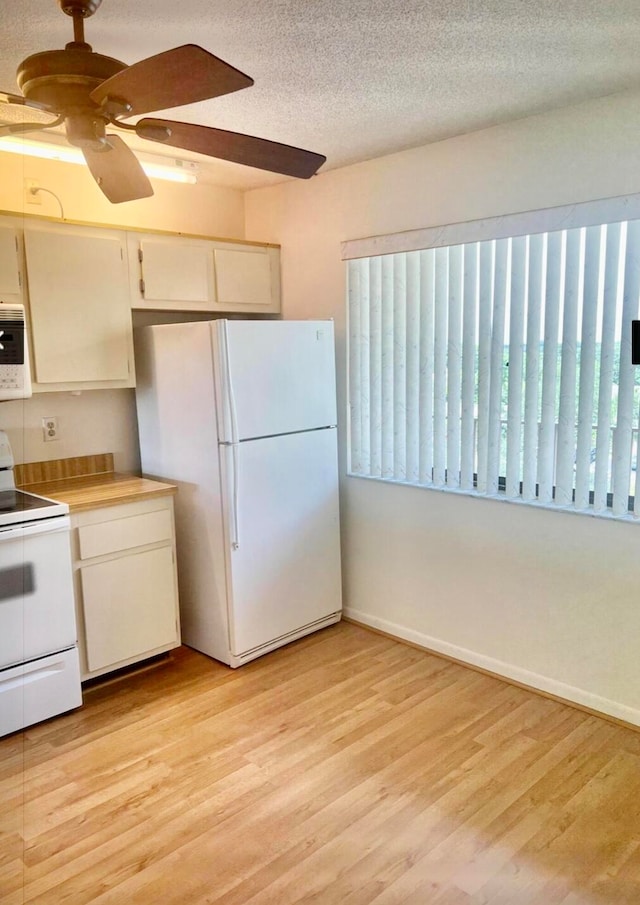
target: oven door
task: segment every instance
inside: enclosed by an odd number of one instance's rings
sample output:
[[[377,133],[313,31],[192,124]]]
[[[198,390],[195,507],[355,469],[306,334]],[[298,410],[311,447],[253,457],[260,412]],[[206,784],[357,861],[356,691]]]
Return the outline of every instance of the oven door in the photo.
[[[58,517],[0,529],[0,670],[73,647],[77,642],[69,535],[70,523],[69,517]]]

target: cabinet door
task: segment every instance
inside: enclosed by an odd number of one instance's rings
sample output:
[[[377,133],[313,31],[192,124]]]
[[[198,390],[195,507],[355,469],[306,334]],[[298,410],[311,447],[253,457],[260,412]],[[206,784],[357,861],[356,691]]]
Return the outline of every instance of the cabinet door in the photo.
[[[132,334],[124,240],[122,235],[68,227],[60,230],[25,229],[25,237],[35,379],[40,389],[84,388],[134,385],[132,362]]]
[[[279,275],[279,256],[278,249],[248,246],[234,249],[216,247],[214,252],[216,289],[216,305],[220,310],[254,312],[276,312],[280,310]]]
[[[280,311],[280,291],[279,248],[193,237],[128,233],[130,295],[132,308],[140,310],[152,310],[263,313],[276,313]]]
[[[21,279],[18,260],[18,245],[16,229],[2,226],[0,230],[0,301],[20,302],[22,297]]]
[[[134,308],[182,310],[213,310],[213,265],[211,244],[206,241],[191,240],[178,237],[129,237],[132,302]]]
[[[176,643],[179,636],[177,622],[175,587],[175,572],[171,546],[164,546],[81,567],[81,580],[87,663],[90,672],[98,670],[144,654],[151,650]]]

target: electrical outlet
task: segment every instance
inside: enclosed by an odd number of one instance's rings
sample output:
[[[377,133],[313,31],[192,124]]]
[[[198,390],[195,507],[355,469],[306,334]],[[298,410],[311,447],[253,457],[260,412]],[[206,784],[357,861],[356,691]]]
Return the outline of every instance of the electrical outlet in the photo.
[[[28,204],[42,205],[42,197],[40,192],[34,191],[40,187],[36,179],[26,178],[24,180],[24,186],[25,202]]]
[[[42,422],[43,438],[45,442],[47,442],[59,439],[58,422],[56,417],[53,416],[43,417]]]

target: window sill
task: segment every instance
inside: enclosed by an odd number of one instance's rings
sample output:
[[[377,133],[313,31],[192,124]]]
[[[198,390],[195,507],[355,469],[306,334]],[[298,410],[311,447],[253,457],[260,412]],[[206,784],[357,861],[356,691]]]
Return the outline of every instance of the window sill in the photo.
[[[573,506],[565,506],[543,503],[536,500],[531,501],[518,498],[507,497],[504,492],[489,495],[453,487],[421,484],[413,482],[360,474],[348,470],[347,477],[377,483],[394,485],[444,494],[451,494],[481,501],[488,501],[505,504],[521,506],[542,510],[565,513],[576,516],[580,516],[636,525],[640,523],[640,517],[631,512],[620,515],[614,515],[611,510],[577,509]]]

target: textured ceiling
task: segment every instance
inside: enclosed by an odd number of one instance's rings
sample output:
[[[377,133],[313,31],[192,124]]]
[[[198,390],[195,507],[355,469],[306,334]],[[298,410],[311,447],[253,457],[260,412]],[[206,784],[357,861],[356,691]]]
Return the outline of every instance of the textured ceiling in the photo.
[[[636,0],[484,0],[421,0],[276,0],[248,3],[237,0],[105,0],[95,16],[86,22],[86,36],[96,51],[130,63],[183,43],[197,43],[254,78],[254,87],[221,98],[173,110],[169,117],[251,134],[324,153],[328,157],[325,170],[423,144],[586,99],[640,86],[640,3]],[[71,20],[61,13],[55,0],[0,2],[0,89],[16,91],[15,68],[25,55],[62,46],[72,37]],[[281,180],[280,176],[230,164],[206,164],[207,179],[247,189]]]

